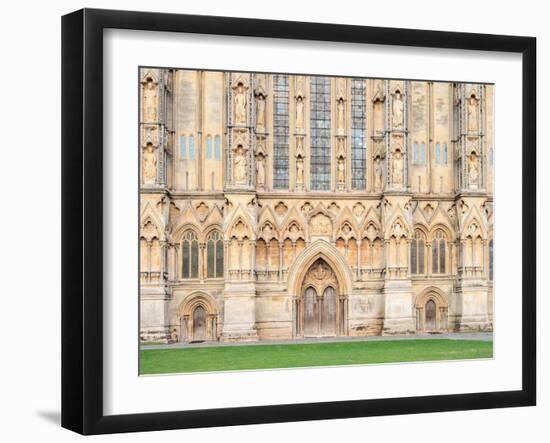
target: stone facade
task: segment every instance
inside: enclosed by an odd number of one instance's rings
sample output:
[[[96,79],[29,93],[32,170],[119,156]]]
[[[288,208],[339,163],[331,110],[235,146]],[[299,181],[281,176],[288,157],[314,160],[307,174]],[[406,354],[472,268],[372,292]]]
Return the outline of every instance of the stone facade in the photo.
[[[140,334],[142,342],[249,341],[317,336],[354,336],[492,330],[493,172],[493,85],[474,84],[143,68],[141,74],[140,153]]]

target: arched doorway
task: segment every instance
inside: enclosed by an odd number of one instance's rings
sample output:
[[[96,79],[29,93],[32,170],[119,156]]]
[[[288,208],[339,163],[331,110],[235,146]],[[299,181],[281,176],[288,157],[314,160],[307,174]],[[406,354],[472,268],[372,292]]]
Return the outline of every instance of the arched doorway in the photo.
[[[426,303],[425,308],[425,330],[430,331],[436,330],[436,304],[433,299],[429,299]]]
[[[340,299],[337,279],[331,267],[322,259],[317,259],[306,273],[302,283],[300,296],[298,301],[296,313],[296,335],[304,337],[330,337],[344,334],[343,321],[344,301]]]
[[[193,338],[192,336],[193,341],[202,341],[206,340],[206,310],[201,304],[195,307],[193,314]]]
[[[212,296],[201,291],[193,293],[186,297],[180,306],[179,310],[180,330],[179,336],[176,341],[185,342],[197,342],[218,340],[218,310],[216,302]]]
[[[438,333],[448,331],[448,307],[447,296],[438,289],[432,287],[427,290],[416,299],[416,326],[417,332]]]

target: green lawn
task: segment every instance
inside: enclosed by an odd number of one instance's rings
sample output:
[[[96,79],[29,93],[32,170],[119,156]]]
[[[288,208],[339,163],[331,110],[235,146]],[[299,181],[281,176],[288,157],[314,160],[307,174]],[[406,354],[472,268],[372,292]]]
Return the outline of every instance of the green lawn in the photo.
[[[299,367],[318,366],[423,361],[486,358],[491,358],[493,351],[493,341],[435,339],[433,340],[408,340],[364,341],[300,344],[217,346],[208,346],[204,347],[140,350],[140,374],[151,374],[197,372]]]

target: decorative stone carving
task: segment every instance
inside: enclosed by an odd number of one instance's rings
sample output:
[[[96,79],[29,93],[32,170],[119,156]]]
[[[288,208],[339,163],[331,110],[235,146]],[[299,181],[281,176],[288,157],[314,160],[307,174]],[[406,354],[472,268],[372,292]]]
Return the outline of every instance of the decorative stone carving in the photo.
[[[297,188],[303,188],[304,180],[304,164],[303,157],[299,156],[296,161],[296,182]]]
[[[246,152],[242,146],[243,145],[239,145],[235,151],[234,155],[233,168],[234,180],[235,184],[246,184],[246,175],[247,165]]]
[[[397,186],[403,186],[403,176],[404,164],[403,155],[400,149],[398,149],[393,153],[392,166],[392,183]]]
[[[146,121],[153,122],[157,120],[158,101],[157,86],[154,80],[150,77],[148,77],[144,86],[143,97],[143,109],[144,113],[143,118]]]
[[[275,207],[275,212],[279,215],[283,215],[288,211],[288,207],[287,206],[284,202],[280,201]]]
[[[262,189],[265,185],[265,160],[263,154],[259,154],[257,157],[256,164],[256,178],[257,186]]]
[[[301,209],[302,213],[306,214],[310,212],[313,208],[311,204],[309,202],[305,202],[304,205],[302,205]]]
[[[468,172],[469,184],[470,188],[477,188],[478,184],[479,176],[479,163],[478,158],[475,152],[472,152],[468,160]]]
[[[145,183],[154,183],[157,177],[157,163],[156,148],[151,144],[147,144],[144,150],[143,155],[143,178]]]
[[[478,101],[474,95],[472,94],[468,100],[467,109],[467,128],[469,132],[476,132],[478,128]]]
[[[312,217],[310,224],[311,228],[312,234],[329,235],[332,231],[332,223],[329,217],[321,213],[320,213]]]
[[[263,131],[265,127],[265,96],[261,93],[257,95],[256,104],[256,126],[258,131]]]
[[[338,184],[340,189],[344,187],[345,183],[345,165],[344,160],[341,156],[340,158],[339,156],[337,166],[337,170]]]
[[[234,118],[236,124],[245,125],[247,120],[247,113],[246,111],[247,101],[245,88],[242,82],[240,82],[235,89],[234,100]]]
[[[353,207],[353,214],[358,218],[362,215],[365,209],[365,207],[364,205],[360,203],[356,203]]]
[[[374,190],[376,191],[380,191],[382,190],[383,180],[383,165],[380,156],[377,156],[374,161]]]
[[[303,97],[299,95],[296,99],[296,128],[299,133],[303,132],[304,128],[304,106]]]
[[[396,90],[393,99],[393,128],[402,128],[403,124],[403,109],[404,107],[402,94],[401,94],[400,90]]]
[[[337,107],[337,122],[338,134],[344,134],[345,129],[344,122],[344,111],[345,107],[343,98],[339,98],[338,100]]]

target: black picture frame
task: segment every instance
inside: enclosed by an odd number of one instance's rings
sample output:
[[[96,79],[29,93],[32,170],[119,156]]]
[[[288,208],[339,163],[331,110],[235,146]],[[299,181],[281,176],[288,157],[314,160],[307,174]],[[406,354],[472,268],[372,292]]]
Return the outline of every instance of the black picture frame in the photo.
[[[159,13],[83,9],[64,16],[62,20],[62,426],[82,434],[94,434],[328,419],[525,406],[536,405],[536,41],[534,37],[525,37],[387,28]],[[514,391],[493,392],[299,404],[291,404],[122,415],[103,415],[103,302],[102,298],[103,270],[103,121],[103,31],[108,28],[324,41],[507,52],[522,54],[522,222],[522,389]]]

